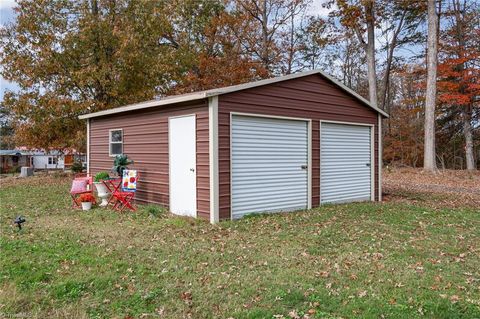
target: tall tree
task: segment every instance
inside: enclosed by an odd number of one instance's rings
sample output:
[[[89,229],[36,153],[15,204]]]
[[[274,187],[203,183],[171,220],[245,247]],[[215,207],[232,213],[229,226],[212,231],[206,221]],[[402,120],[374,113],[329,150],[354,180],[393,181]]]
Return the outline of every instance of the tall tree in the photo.
[[[338,10],[333,11],[333,15],[340,17],[340,22],[348,28],[351,28],[357,36],[358,40],[366,55],[367,65],[369,100],[372,105],[376,106],[378,105],[377,98],[377,78],[375,52],[375,25],[380,22],[375,13],[381,4],[374,1],[376,0],[335,0],[330,2],[330,6],[336,3]]]
[[[253,59],[259,63],[267,70],[269,75],[277,75],[293,71],[293,62],[295,58],[295,52],[297,44],[296,19],[303,14],[308,2],[303,0],[233,0],[234,5],[231,14],[237,17],[238,22],[235,26],[234,30],[237,35],[237,39],[242,45],[246,54],[250,55]],[[290,62],[290,69],[288,65]]]
[[[20,0],[15,8],[17,16],[14,22],[0,29],[2,76],[17,83],[21,89],[17,92],[8,92],[1,104],[9,112],[17,144],[34,147],[57,148],[74,147],[80,149],[85,145],[85,122],[77,120],[78,115],[154,98],[164,95],[240,83],[269,75],[242,46],[232,31],[229,17],[225,18],[228,1],[206,0],[199,1],[183,0],[160,1],[110,0]]]
[[[396,51],[403,47],[414,44],[418,44],[424,39],[419,29],[420,26],[424,20],[426,11],[426,7],[423,2],[415,0],[405,0],[401,1],[393,1],[384,3],[382,14],[384,22],[379,27],[384,40],[384,45],[379,48],[384,52],[386,57],[383,66],[383,77],[379,86],[379,106],[386,111],[390,112],[390,104],[391,98],[389,98],[390,76],[395,62],[398,62],[403,58],[395,56]]]
[[[437,90],[436,86],[437,80],[438,31],[439,23],[439,18],[436,5],[436,0],[428,0],[428,9],[427,22],[428,26],[427,49],[427,82],[425,106],[424,152],[424,170],[428,172],[433,172],[437,170],[436,163],[435,138],[435,118],[436,98]]]
[[[161,5],[155,2],[140,3],[122,0],[94,0],[84,1],[64,0],[44,1],[20,0],[15,8],[17,14],[15,22],[1,28],[1,49],[2,77],[17,83],[21,90],[5,94],[2,104],[10,112],[15,131],[16,143],[25,146],[48,148],[83,147],[84,143],[84,121],[78,121],[77,116],[85,112],[100,110],[151,98],[162,91],[167,83],[167,77],[158,58],[164,51],[158,44],[159,23],[151,13],[148,20],[144,19],[142,26],[138,25],[138,17],[145,17],[146,12],[158,12],[162,10]]]
[[[446,20],[446,30],[442,32],[441,59],[439,66],[439,99],[443,106],[447,107],[444,112],[450,123],[461,122],[460,129],[464,137],[466,170],[476,170],[475,162],[473,125],[477,120],[474,110],[478,104],[477,98],[480,94],[480,39],[480,13],[471,2],[469,6],[466,1],[452,0],[445,14]],[[453,134],[458,133],[453,130]]]
[[[187,14],[187,18],[181,16],[186,12],[177,6],[172,7],[172,11],[180,15],[172,20],[177,21],[189,19],[198,19],[199,15],[207,17],[193,32],[179,32],[178,25],[172,25],[172,30],[177,30],[171,37],[175,43],[184,43],[177,48],[177,55],[183,55],[187,52],[194,53],[187,55],[183,72],[179,74],[175,85],[172,89],[171,93],[183,93],[237,84],[252,81],[259,78],[266,78],[269,74],[262,64],[255,62],[253,57],[246,53],[237,37],[238,33],[237,27],[244,23],[243,17],[224,10],[215,0],[210,9],[204,4],[199,3],[195,14]],[[187,34],[192,37],[200,40],[188,41],[184,39]],[[204,13],[199,11],[209,11]],[[186,42],[191,44],[186,46]],[[189,28],[186,26],[181,29]]]
[[[302,68],[307,69],[314,69],[323,67],[322,62],[325,61],[325,48],[332,42],[329,36],[329,32],[328,27],[330,26],[324,18],[310,16],[299,31],[299,40],[298,53],[301,57]]]
[[[408,64],[400,68],[397,67],[392,73],[391,89],[392,93],[395,97],[392,102],[387,129],[384,131],[385,135],[383,144],[384,146],[384,161],[394,165],[406,165],[416,167],[422,164],[423,160],[423,132],[424,126],[422,114],[424,107],[425,87],[426,73],[423,64]]]

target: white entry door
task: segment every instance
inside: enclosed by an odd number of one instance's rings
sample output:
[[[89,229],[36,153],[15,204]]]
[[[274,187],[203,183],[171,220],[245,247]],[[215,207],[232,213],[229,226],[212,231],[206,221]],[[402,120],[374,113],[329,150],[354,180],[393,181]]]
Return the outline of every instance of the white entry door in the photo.
[[[329,123],[321,122],[320,168],[321,176],[320,180],[321,198],[321,203],[336,203],[360,201],[366,201],[371,200],[372,192],[372,179],[373,169],[372,146],[372,128],[369,126]]]
[[[170,211],[175,214],[196,217],[196,132],[195,115],[176,117],[169,118],[169,184],[170,206]]]

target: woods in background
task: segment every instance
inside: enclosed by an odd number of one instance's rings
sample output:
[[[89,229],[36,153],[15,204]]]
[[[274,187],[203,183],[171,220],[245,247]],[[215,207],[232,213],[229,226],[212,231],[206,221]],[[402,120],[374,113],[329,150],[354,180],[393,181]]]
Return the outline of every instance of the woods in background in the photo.
[[[391,114],[390,119],[384,121],[384,164],[422,166],[424,160],[425,118],[426,103],[434,107],[432,132],[436,145],[435,163],[441,168],[472,169],[478,167],[480,144],[480,13],[478,0],[409,1],[365,0],[326,0],[321,3],[330,11],[329,16],[318,16],[311,6],[319,3],[306,0],[177,0],[167,1],[113,0],[55,0],[47,1],[19,0],[16,9],[16,21],[1,28],[1,51],[2,77],[18,83],[19,91],[6,93],[2,102],[2,126],[11,126],[15,144],[46,148],[85,147],[85,123],[77,119],[78,115],[173,94],[177,94],[242,83],[264,78],[319,68],[332,75]],[[428,1],[434,4],[439,16],[439,22],[432,21],[439,33],[429,40],[438,43],[436,88],[427,103],[427,53]]]

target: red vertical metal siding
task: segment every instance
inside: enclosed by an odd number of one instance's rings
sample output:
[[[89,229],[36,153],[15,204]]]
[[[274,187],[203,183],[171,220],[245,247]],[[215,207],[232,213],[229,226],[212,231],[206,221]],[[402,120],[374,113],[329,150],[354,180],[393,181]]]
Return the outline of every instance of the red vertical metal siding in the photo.
[[[238,112],[312,119],[312,206],[319,206],[320,180],[320,120],[340,121],[345,122],[374,124],[374,172],[375,200],[378,200],[378,116],[376,111],[370,108],[319,74],[308,76],[219,96],[219,200],[220,204],[219,211],[220,219],[230,219],[230,112]]]
[[[168,143],[168,117],[181,115],[196,114],[197,180],[197,213],[199,217],[209,219],[210,204],[209,199],[209,133],[208,104],[207,100],[200,100],[191,102],[162,107],[134,111],[90,119],[90,173],[95,174],[100,171],[110,171],[113,164],[113,157],[109,157],[109,129],[123,129],[123,152],[136,162],[131,167],[139,170],[140,174],[139,187],[137,193],[137,199],[141,202],[154,203],[169,207],[169,166]]]

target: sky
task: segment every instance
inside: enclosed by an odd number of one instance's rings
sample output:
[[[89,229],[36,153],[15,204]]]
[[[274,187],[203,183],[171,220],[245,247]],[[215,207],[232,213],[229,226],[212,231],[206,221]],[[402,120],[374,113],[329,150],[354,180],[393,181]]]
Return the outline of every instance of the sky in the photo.
[[[0,24],[3,25],[10,22],[13,22],[15,18],[15,14],[13,8],[15,5],[15,0],[0,0]],[[327,0],[313,0],[308,14],[324,16],[328,16],[329,10],[322,7],[322,4]],[[10,90],[14,91],[18,89],[16,84],[8,81],[0,76],[0,102],[3,98],[5,91]]]
[[[0,0],[0,24],[3,25],[10,22],[14,21],[15,15],[13,9],[15,2],[14,0]],[[6,80],[2,77],[0,77],[0,100],[3,100],[3,96],[6,90],[16,90],[17,86],[13,83]]]

